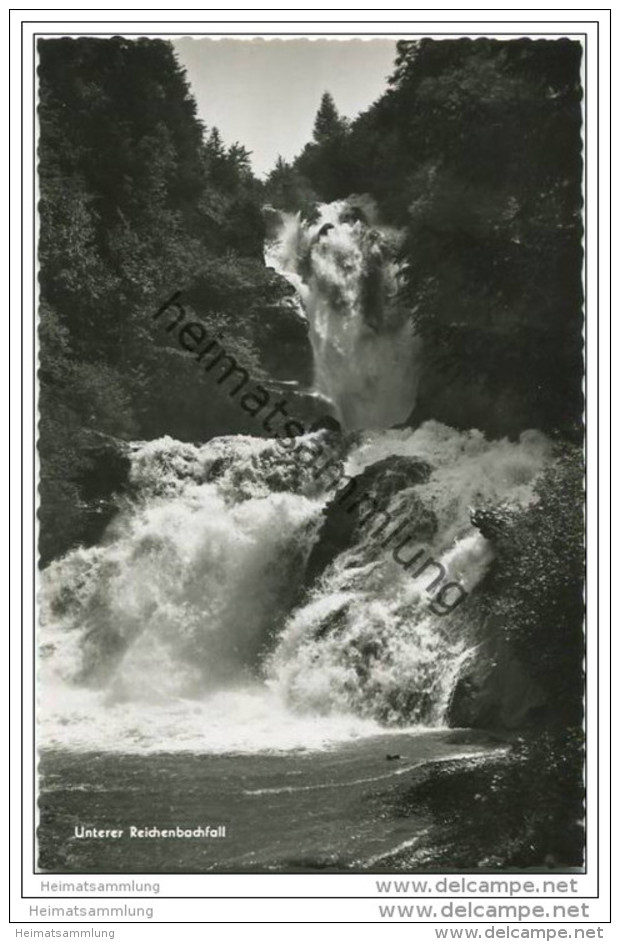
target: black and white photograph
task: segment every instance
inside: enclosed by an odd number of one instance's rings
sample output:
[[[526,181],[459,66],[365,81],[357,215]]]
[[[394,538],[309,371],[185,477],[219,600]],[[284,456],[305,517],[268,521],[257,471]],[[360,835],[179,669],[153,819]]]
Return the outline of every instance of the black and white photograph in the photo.
[[[586,800],[585,457],[586,360],[584,40],[570,35],[407,35],[49,35],[36,39],[37,414],[36,839],[34,867],[37,874],[476,874],[480,885],[511,874],[581,875],[594,826]]]

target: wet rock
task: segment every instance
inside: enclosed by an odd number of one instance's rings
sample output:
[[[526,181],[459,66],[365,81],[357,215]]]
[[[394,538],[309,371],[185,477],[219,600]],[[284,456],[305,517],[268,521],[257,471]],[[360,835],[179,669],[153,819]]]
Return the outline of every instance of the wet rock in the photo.
[[[79,490],[82,499],[79,506],[81,524],[80,541],[86,545],[92,545],[101,539],[106,528],[119,510],[119,497],[130,490],[129,478],[130,464],[128,443],[109,435],[91,430],[85,431],[83,433],[83,453],[85,458],[82,472],[78,480]]]
[[[361,474],[349,479],[343,478],[333,498],[324,511],[324,521],[317,541],[309,558],[306,573],[306,587],[310,586],[336,556],[353,546],[360,537],[362,528],[369,530],[385,522],[388,507],[392,498],[401,491],[426,482],[433,468],[422,459],[399,456],[390,456],[367,467]],[[432,539],[436,531],[436,520],[434,515],[414,493],[408,496],[407,513],[410,520],[409,530],[417,535],[421,543]],[[388,523],[384,532],[394,528],[394,524]]]
[[[544,723],[547,712],[547,699],[544,691],[532,678],[526,669],[491,625],[487,625],[488,636],[477,649],[475,658],[462,672],[454,688],[448,709],[447,721],[449,726],[503,730],[513,730],[537,726]]]

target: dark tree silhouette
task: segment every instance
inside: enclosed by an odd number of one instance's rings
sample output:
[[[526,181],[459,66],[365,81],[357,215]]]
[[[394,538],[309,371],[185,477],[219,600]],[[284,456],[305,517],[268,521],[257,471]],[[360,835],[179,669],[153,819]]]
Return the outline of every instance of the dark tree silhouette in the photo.
[[[341,136],[346,129],[346,122],[340,117],[331,93],[327,91],[322,96],[320,105],[317,113],[315,119],[313,131],[313,138],[315,142],[320,145],[326,144]]]

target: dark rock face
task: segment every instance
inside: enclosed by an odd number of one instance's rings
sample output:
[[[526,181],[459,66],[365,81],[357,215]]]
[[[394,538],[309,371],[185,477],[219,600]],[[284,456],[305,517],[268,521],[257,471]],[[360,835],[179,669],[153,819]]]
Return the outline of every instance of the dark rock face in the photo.
[[[93,545],[101,540],[108,525],[117,514],[119,507],[119,497],[128,491],[129,483],[130,461],[126,442],[106,436],[91,435],[88,453],[88,464],[81,479],[81,493],[84,499],[83,514],[83,533],[81,541],[88,545]]]
[[[310,586],[336,556],[353,545],[360,536],[362,528],[367,528],[370,532],[376,519],[377,525],[385,522],[385,513],[392,498],[401,491],[427,481],[433,469],[428,463],[420,459],[392,455],[368,467],[360,474],[343,482],[324,512],[324,522],[318,539],[314,546],[309,558],[306,571],[306,587]],[[432,538],[436,530],[436,521],[433,513],[427,509],[414,494],[409,496],[407,511],[411,518],[410,531],[414,529],[421,542]],[[389,523],[385,530],[394,528]]]
[[[293,380],[303,387],[311,386],[313,375],[312,351],[308,333],[308,324],[295,305],[291,295],[282,297],[277,303],[263,305],[260,311],[260,320],[255,336],[262,366],[268,374],[276,380]]]
[[[471,512],[470,517],[471,522],[486,539],[493,541],[501,538],[505,533],[509,525],[509,517],[506,511],[501,508],[493,508],[491,509],[477,509]]]
[[[501,637],[499,627],[488,624],[482,629],[485,636],[471,664],[465,667],[453,691],[447,717],[449,726],[501,730],[515,730],[544,724],[548,711],[547,699],[543,690],[532,678]]]

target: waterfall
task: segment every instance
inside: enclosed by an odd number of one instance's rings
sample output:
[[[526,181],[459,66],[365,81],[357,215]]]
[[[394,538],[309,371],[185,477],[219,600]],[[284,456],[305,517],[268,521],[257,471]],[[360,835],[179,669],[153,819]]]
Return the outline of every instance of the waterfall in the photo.
[[[339,482],[322,489],[304,448],[312,438],[314,446],[324,433],[313,433],[284,456],[279,442],[242,436],[219,439],[199,447],[166,439],[132,446],[132,482],[137,493],[110,528],[102,545],[74,550],[47,568],[42,577],[41,674],[45,741],[80,748],[163,749],[241,749],[305,747],[380,731],[385,725],[440,725],[456,671],[471,646],[466,603],[446,618],[432,611],[425,585],[361,532],[349,548],[337,555],[314,586],[304,587],[305,561],[320,532],[322,514]],[[431,421],[416,431],[368,432],[349,450],[345,470],[350,477],[387,455],[423,457],[435,468],[428,481],[398,492],[389,506],[395,517],[404,514],[414,498],[433,510],[438,530],[428,549],[469,592],[482,579],[491,558],[489,543],[470,525],[468,503],[531,500],[531,483],[548,457],[548,444],[543,436],[528,432],[519,443],[486,441],[480,433],[459,433]]]
[[[399,491],[387,506],[392,520],[398,523],[398,535],[391,543],[372,539],[373,517],[361,528],[354,543],[335,558],[309,593],[305,603],[291,615],[269,660],[271,683],[287,703],[325,714],[333,710],[346,710],[390,724],[442,725],[458,670],[476,645],[476,632],[466,600],[484,577],[494,556],[490,542],[470,524],[470,506],[527,505],[533,498],[532,483],[549,459],[550,443],[540,432],[524,432],[519,442],[488,442],[480,432],[459,432],[431,421],[417,429],[365,434],[349,456],[348,469],[352,474],[387,457],[408,456],[429,461],[433,471],[428,481]],[[424,541],[423,561],[436,561],[418,574],[406,564],[421,552],[421,540],[415,538],[415,517],[421,507],[436,520],[435,534]],[[441,586],[429,592],[429,581],[440,567],[445,573],[444,586],[454,579],[462,592],[443,608],[435,603],[442,594]],[[402,521],[410,521],[410,527],[402,530]]]
[[[480,431],[457,431],[430,420],[416,430],[386,428],[407,418],[416,399],[418,343],[397,298],[398,270],[393,257],[400,237],[348,202],[323,207],[312,226],[287,216],[267,258],[295,282],[310,325],[318,391],[330,399],[346,433],[321,430],[290,440],[229,435],[198,446],[166,438],[131,445],[131,492],[98,546],[76,548],[43,571],[40,589],[40,743],[72,748],[132,751],[190,750],[223,752],[311,748],[392,729],[442,725],[458,671],[477,643],[468,598],[484,578],[493,559],[492,545],[471,525],[470,507],[522,506],[533,500],[533,484],[550,458],[550,443],[540,432],[524,432],[519,441],[487,441]],[[370,508],[337,546],[325,542],[325,521],[351,487],[366,479],[374,481],[372,494],[356,493]],[[323,546],[322,570],[310,578],[309,556]],[[399,479],[380,505],[381,473]],[[459,586],[458,597],[445,595],[446,585]],[[407,476],[413,466],[425,473]]]
[[[302,221],[299,214],[282,214],[279,230],[267,246],[266,261],[288,279],[297,290],[308,320],[314,358],[316,391],[332,402],[337,418],[345,429],[383,429],[406,421],[414,407],[417,393],[421,344],[414,334],[408,311],[399,300],[400,268],[395,256],[403,237],[398,231],[378,224],[374,208],[368,199],[330,203],[320,207],[317,219],[311,223]]]

